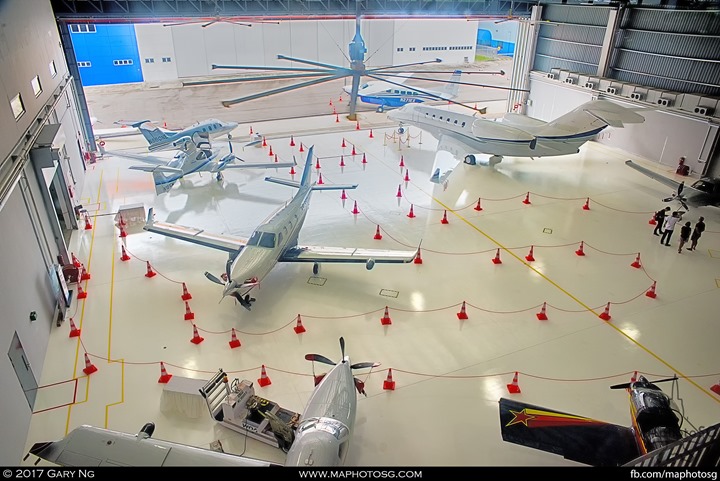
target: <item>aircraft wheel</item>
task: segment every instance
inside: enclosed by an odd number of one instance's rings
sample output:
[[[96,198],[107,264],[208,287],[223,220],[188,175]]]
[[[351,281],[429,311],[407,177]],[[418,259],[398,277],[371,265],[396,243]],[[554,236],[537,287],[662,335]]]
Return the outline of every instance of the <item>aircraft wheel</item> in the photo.
[[[218,172],[216,177],[218,182],[219,182],[223,181],[224,177],[223,177],[222,173]]]
[[[317,263],[317,262],[313,264],[313,271],[312,269],[313,275],[318,275],[320,271],[320,263]]]
[[[383,106],[379,106],[376,110],[378,113],[382,113],[384,112],[384,108]]]

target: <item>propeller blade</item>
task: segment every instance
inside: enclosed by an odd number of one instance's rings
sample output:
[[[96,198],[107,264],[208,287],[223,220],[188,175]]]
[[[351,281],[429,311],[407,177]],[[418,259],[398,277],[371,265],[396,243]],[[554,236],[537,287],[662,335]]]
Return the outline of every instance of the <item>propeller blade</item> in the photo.
[[[341,338],[339,340],[341,349],[341,353],[343,360],[345,357],[345,342],[343,337],[339,337]]]
[[[356,363],[351,365],[351,369],[357,369],[374,368],[379,366],[382,364],[375,362],[359,362],[361,363]]]
[[[232,269],[232,267],[233,259],[228,259],[226,263],[226,268],[225,272],[227,276],[227,279],[232,279],[231,273]]]
[[[319,362],[331,365],[337,364],[326,357],[318,354],[306,354],[305,357],[306,360]]]
[[[209,272],[206,271],[204,274],[206,278],[215,283],[224,286],[225,282]]]

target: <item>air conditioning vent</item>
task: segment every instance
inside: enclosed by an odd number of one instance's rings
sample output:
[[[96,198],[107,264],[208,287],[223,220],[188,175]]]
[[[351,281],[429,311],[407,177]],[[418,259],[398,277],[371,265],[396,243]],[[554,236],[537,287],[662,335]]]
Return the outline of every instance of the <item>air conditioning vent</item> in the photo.
[[[614,87],[607,87],[606,91],[610,94],[614,94],[613,95],[617,93],[617,89]]]
[[[672,100],[670,99],[663,98],[659,98],[656,103],[662,106],[668,107],[672,105]]]
[[[702,115],[709,116],[713,114],[713,109],[709,107],[705,107],[697,106],[699,107],[695,107],[694,112],[697,114]]]
[[[570,77],[569,77],[565,79],[565,83],[571,84],[575,84],[575,79]]]
[[[630,97],[635,100],[642,100],[644,99],[644,95],[641,93],[634,92],[636,93],[631,93]]]
[[[593,89],[595,88],[595,84],[592,82],[586,82],[584,86],[585,88],[589,89]]]
[[[553,73],[548,73],[547,76],[548,79],[555,79],[555,74]]]

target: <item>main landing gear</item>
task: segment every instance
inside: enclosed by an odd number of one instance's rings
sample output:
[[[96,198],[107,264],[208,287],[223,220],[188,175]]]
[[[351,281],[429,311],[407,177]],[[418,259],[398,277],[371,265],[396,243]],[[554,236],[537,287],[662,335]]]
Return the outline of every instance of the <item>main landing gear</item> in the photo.
[[[253,302],[257,301],[255,300],[257,299],[250,297],[249,293],[242,297],[239,293],[235,292],[231,294],[241,305],[249,311],[251,310],[252,301]]]

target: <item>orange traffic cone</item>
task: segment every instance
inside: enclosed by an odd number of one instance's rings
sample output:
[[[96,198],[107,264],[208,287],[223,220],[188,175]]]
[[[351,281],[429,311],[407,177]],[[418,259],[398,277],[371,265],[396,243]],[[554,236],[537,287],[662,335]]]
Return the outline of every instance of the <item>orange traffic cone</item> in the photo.
[[[710,388],[715,394],[720,395],[720,382],[714,385]]]
[[[447,212],[445,209],[444,214],[441,220],[441,224],[449,224],[449,222],[447,216]]]
[[[76,257],[74,253],[71,253],[72,261],[73,265],[78,268],[79,268],[83,265],[82,264],[77,257]]]
[[[292,147],[296,145],[294,141],[294,138],[291,134],[290,146]]]
[[[164,383],[162,384],[168,383],[168,382],[172,377],[172,375],[168,373],[163,362],[161,360],[160,365],[161,374],[158,380],[158,383]]]
[[[589,203],[589,198],[587,198],[586,202],[583,206],[583,210],[590,210]]]
[[[421,251],[422,250],[418,249],[417,253],[414,259],[414,264],[422,264],[423,262],[421,255]]]
[[[373,131],[374,130],[370,129],[369,136],[369,138],[374,138]]]
[[[581,243],[578,250],[575,251],[576,255],[581,256],[585,256],[584,249],[584,241],[581,241]]]
[[[383,317],[381,319],[381,324],[384,325],[388,325],[392,324],[391,318],[390,318],[389,314],[389,310],[387,306],[385,308]]]
[[[638,253],[635,260],[631,265],[631,266],[635,268],[639,268],[641,267],[640,258],[640,253]]]
[[[269,151],[268,156],[272,156],[274,155],[271,144],[269,147]]]
[[[524,198],[523,203],[527,205],[531,204],[529,197],[529,191],[526,195],[525,200]]]
[[[187,320],[194,320],[195,317],[193,312],[192,312],[188,302],[186,300],[185,302],[185,312],[184,319]]]
[[[600,318],[606,321],[608,321],[611,319],[611,315],[609,314],[610,306],[610,302],[608,302],[605,308],[604,312],[599,315]]]
[[[121,245],[121,252],[122,252],[120,260],[123,261],[128,261],[132,258],[127,254],[127,252],[124,245]]]
[[[89,357],[87,353],[84,353],[85,367],[83,371],[86,375],[90,375],[98,370],[96,366],[92,364]]]
[[[122,222],[121,221],[119,224],[118,222],[118,226],[120,230],[119,238],[123,238],[127,237],[127,233]],[[120,220],[122,221],[122,219]]]
[[[183,290],[182,293],[182,297],[181,295],[182,300],[187,301],[191,299],[192,299],[192,295],[189,292],[186,286],[185,282],[183,282],[182,285]]]
[[[534,246],[531,245],[530,250],[527,256],[525,256],[525,259],[529,262],[535,261],[535,259],[533,255]]]
[[[474,210],[478,211],[482,211],[483,209],[481,205],[481,200],[479,197],[476,206],[475,205]]]
[[[86,269],[84,265],[81,265],[81,273],[80,280],[82,281],[91,279],[91,277],[89,273]]]
[[[271,381],[266,372],[266,369],[264,363],[261,368],[261,376],[258,380],[258,384],[262,387],[265,387],[271,384]]]
[[[497,249],[496,255],[492,260],[493,263],[497,265],[497,264],[501,264],[502,262],[500,258],[500,249]]]
[[[353,206],[352,214],[354,214],[356,215],[360,213],[359,209],[358,211],[357,201],[354,201],[354,208]]]
[[[517,394],[521,393],[521,391],[518,382],[518,372],[515,372],[513,379],[511,384],[507,384],[507,388],[510,394]]]
[[[146,261],[146,272],[145,277],[151,278],[158,274],[153,270],[151,265],[149,261]]]
[[[546,302],[543,303],[543,304],[540,312],[536,314],[538,320],[548,320],[548,318],[546,314]]]
[[[241,346],[241,343],[237,337],[236,332],[234,328],[232,328],[231,331],[231,341],[229,341],[229,346],[232,348],[236,348]]]
[[[631,377],[630,382],[633,383],[637,381],[638,375],[638,371],[634,371],[633,375]]]
[[[200,336],[197,328],[195,324],[193,324],[193,337],[191,340],[191,342],[197,345],[204,341],[204,338]]]
[[[408,212],[407,217],[412,218],[416,217],[415,216],[413,208],[413,206],[411,203],[409,214]]]
[[[403,168],[404,166],[405,168],[404,160],[404,156],[401,155],[400,164],[399,162],[399,167]]]
[[[656,298],[656,282],[655,280],[649,290],[645,293],[646,296],[652,298]]]
[[[78,291],[77,299],[83,299],[87,298],[87,292],[83,290],[82,285],[79,281],[77,285]]]
[[[457,314],[458,319],[463,320],[469,319],[468,318],[468,316],[466,312],[466,302],[464,301],[463,300],[462,305],[460,310]]]
[[[79,337],[81,333],[81,330],[77,328],[74,322],[72,317],[69,318],[70,328],[71,328],[69,336],[70,338],[75,337]]]
[[[92,225],[90,222],[90,218],[88,214],[86,212],[85,215],[85,230],[91,230],[93,226]]]
[[[375,240],[381,240],[382,238],[382,236],[380,231],[380,227],[378,224],[376,230],[374,237]]]
[[[294,328],[294,332],[295,330],[296,334],[300,334],[306,332],[306,330],[302,323],[300,314],[298,314],[297,317],[296,325]]]
[[[266,147],[267,145],[266,139],[264,135],[262,141],[262,147]]]
[[[388,369],[388,374],[386,379],[384,380],[383,385],[383,389],[386,390],[394,390],[395,388],[396,383],[393,379],[392,372],[392,368]]]

